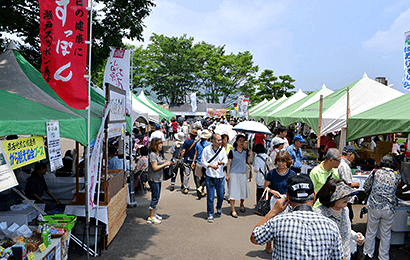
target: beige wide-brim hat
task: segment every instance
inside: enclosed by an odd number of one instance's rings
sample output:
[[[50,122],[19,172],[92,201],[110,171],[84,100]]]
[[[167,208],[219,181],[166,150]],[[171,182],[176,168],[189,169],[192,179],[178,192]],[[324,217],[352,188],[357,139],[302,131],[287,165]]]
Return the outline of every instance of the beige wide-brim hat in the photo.
[[[212,133],[208,130],[203,130],[201,133],[200,138],[203,139],[210,139],[212,137]]]

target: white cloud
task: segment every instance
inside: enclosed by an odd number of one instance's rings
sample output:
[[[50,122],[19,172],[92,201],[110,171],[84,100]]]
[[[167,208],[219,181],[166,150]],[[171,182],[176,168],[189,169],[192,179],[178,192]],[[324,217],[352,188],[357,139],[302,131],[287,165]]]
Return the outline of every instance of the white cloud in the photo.
[[[378,31],[370,40],[364,41],[362,45],[365,49],[370,50],[374,49],[378,50],[382,52],[386,52],[388,53],[401,50],[403,46],[404,36],[404,32],[405,32],[410,30],[410,8],[404,12],[402,12],[399,16],[393,23],[388,30],[384,31]]]

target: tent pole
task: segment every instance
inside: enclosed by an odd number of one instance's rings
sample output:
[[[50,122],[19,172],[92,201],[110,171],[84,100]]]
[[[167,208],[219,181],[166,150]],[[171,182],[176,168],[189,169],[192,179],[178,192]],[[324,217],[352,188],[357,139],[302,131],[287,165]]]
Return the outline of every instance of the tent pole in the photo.
[[[345,141],[347,138],[348,121],[349,117],[350,109],[350,100],[349,91],[349,87],[347,87],[347,93],[346,95],[347,99],[346,116],[346,128],[342,128],[341,130],[341,134],[339,142],[339,148],[340,152],[341,152],[346,143]]]
[[[321,130],[322,124],[322,118],[323,102],[323,95],[320,95],[320,101],[319,116],[318,129],[318,133],[317,148],[320,149]]]

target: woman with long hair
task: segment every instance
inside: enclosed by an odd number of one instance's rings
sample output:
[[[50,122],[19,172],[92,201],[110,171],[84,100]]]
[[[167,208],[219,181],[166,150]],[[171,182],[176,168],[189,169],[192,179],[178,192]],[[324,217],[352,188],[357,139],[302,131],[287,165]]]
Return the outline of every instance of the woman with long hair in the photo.
[[[163,144],[162,140],[158,138],[151,139],[150,149],[148,170],[148,174],[147,178],[151,191],[151,201],[149,209],[150,209],[150,216],[148,219],[147,223],[152,224],[160,224],[162,217],[155,213],[156,208],[159,201],[161,188],[161,183],[163,179],[163,169],[166,167],[171,165],[171,161],[166,161],[164,157],[160,152],[162,149]]]

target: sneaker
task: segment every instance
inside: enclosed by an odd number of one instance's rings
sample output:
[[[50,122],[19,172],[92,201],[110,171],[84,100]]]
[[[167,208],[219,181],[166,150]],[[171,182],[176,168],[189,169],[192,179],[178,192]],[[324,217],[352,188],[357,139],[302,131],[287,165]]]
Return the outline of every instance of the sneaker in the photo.
[[[155,212],[154,216],[156,219],[161,220],[163,219],[162,216],[161,216],[156,213]]]
[[[221,210],[217,210],[217,212],[215,214],[216,217],[220,217],[222,214]]]
[[[175,189],[174,185],[172,185],[171,184],[170,191],[174,191]]]
[[[213,216],[209,216],[207,220],[209,223],[213,223],[214,219],[214,217]]]
[[[149,217],[147,221],[148,224],[159,224],[162,222],[160,220],[154,217],[153,218]]]

